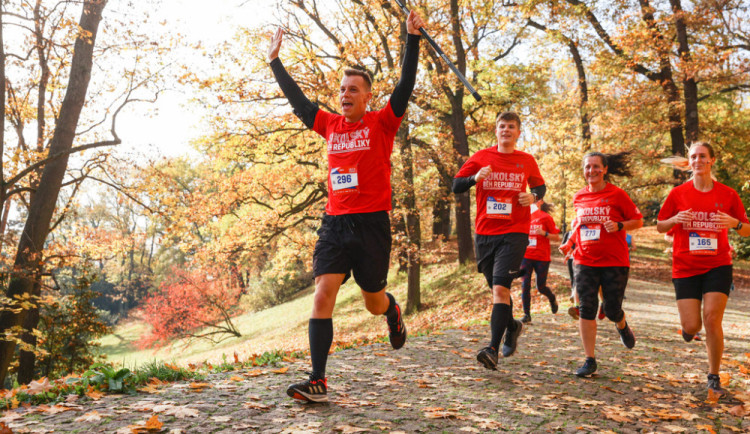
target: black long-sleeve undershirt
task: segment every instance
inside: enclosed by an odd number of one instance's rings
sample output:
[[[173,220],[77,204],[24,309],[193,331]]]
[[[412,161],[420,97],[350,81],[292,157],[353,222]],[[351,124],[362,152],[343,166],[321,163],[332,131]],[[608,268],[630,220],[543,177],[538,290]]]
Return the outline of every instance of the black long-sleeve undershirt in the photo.
[[[420,43],[420,35],[407,34],[407,40],[400,79],[395,88],[390,98],[390,104],[394,114],[397,118],[403,116],[406,111],[408,105],[408,101],[415,85]]]
[[[278,57],[269,63],[273,73],[282,91],[292,106],[294,114],[309,128],[313,128],[315,120],[319,107],[307,98],[294,80],[288,73],[284,67],[280,59]]]
[[[401,77],[390,98],[390,104],[395,116],[399,117],[403,116],[408,105],[408,101],[415,85],[418,62],[420,35],[408,34],[402,69]],[[308,99],[287,71],[278,57],[269,63],[273,73],[282,91],[292,106],[294,114],[309,128],[313,128],[315,120],[319,107]]]
[[[458,177],[454,178],[452,186],[452,192],[456,194],[464,193],[477,183],[473,175],[468,177]]]

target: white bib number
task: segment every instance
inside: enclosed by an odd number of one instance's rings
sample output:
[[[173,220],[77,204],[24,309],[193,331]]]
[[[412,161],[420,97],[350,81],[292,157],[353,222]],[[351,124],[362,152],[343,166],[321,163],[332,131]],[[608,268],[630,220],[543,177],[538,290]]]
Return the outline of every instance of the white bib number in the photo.
[[[493,218],[510,219],[512,211],[512,199],[503,199],[497,200],[491,196],[487,198],[486,213],[489,217]]]
[[[593,225],[581,225],[580,230],[580,238],[582,243],[588,243],[599,242],[601,234],[601,225],[595,224]]]
[[[351,191],[356,191],[358,186],[358,179],[356,167],[339,167],[331,170],[331,184],[333,191],[339,193]]]
[[[537,238],[536,236],[533,236],[529,237],[529,242],[528,246],[531,247],[537,247]]]
[[[696,255],[716,255],[718,247],[718,239],[716,233],[708,232],[689,232],[689,249],[691,254]]]

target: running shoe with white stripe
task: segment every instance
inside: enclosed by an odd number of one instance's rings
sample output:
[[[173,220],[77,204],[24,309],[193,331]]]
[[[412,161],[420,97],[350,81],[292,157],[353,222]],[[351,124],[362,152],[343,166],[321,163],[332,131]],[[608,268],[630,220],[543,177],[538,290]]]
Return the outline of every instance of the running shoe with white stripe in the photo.
[[[325,378],[321,379],[315,379],[311,373],[308,380],[290,385],[287,390],[287,395],[295,399],[311,402],[328,402],[327,391],[327,381]]]

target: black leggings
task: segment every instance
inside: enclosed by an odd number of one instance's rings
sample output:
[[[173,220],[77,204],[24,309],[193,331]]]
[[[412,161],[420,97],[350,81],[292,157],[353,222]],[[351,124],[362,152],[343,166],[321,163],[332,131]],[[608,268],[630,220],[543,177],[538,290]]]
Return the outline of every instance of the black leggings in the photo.
[[[524,313],[530,314],[531,290],[531,278],[532,270],[537,274],[536,282],[537,290],[551,300],[553,296],[551,289],[546,284],[550,263],[550,261],[541,261],[524,258],[521,264],[521,270],[526,270],[523,274],[522,289],[522,300]]]
[[[596,320],[599,302],[598,297],[599,287],[601,286],[604,305],[604,312],[607,318],[614,322],[620,322],[624,316],[622,308],[622,303],[627,285],[629,272],[629,267],[594,267],[576,264],[575,269],[576,288],[579,299],[580,318],[587,320]]]

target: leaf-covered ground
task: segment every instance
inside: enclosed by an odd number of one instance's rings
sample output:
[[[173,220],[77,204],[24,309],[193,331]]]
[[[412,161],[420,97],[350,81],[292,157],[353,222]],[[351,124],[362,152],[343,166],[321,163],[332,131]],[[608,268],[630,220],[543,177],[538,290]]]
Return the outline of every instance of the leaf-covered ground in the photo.
[[[15,432],[270,432],[558,432],[749,432],[750,385],[750,299],[746,285],[733,293],[724,319],[726,348],[722,379],[731,396],[714,403],[705,388],[706,363],[703,342],[685,343],[680,336],[672,286],[664,278],[649,281],[631,278],[624,307],[638,340],[634,350],[624,349],[611,322],[600,321],[597,354],[600,369],[592,379],[579,379],[572,374],[583,360],[575,322],[564,312],[568,305],[565,301],[557,315],[550,314],[544,302],[535,296],[533,322],[526,327],[515,355],[500,362],[498,371],[487,371],[475,362],[475,352],[486,344],[488,325],[480,324],[463,329],[449,329],[427,335],[411,336],[403,349],[395,351],[385,344],[368,345],[336,352],[329,357],[330,404],[296,404],[285,395],[285,386],[304,377],[310,361],[289,359],[277,366],[244,369],[210,376],[202,383],[155,384],[134,395],[106,395],[96,400],[86,397],[63,404],[22,408],[6,412],[1,420]],[[556,279],[562,281],[563,268],[555,263]]]

